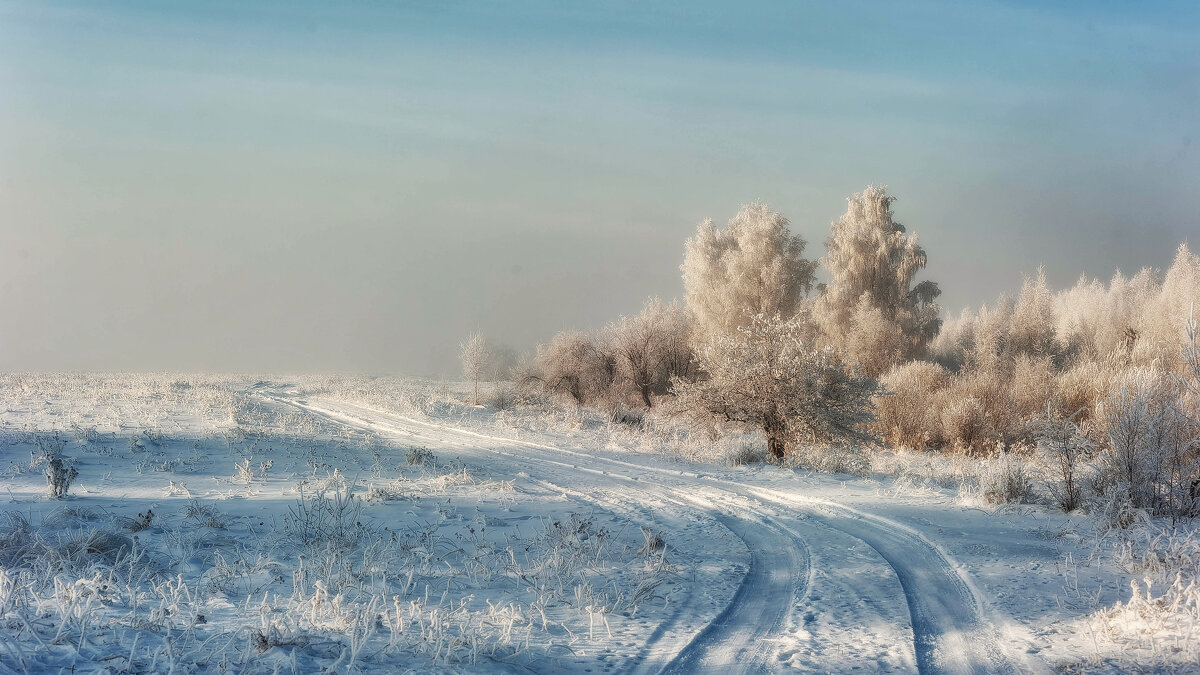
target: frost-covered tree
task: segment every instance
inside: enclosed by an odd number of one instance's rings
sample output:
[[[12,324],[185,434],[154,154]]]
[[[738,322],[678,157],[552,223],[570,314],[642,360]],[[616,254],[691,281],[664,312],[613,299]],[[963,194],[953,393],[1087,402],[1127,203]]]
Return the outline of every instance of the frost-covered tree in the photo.
[[[847,211],[832,224],[832,231],[826,242],[826,255],[820,260],[831,276],[816,304],[817,318],[829,340],[838,344],[856,331],[855,316],[864,297],[869,306],[879,311],[883,320],[896,324],[903,339],[898,349],[883,344],[884,353],[895,352],[905,359],[921,355],[940,327],[939,308],[934,300],[941,294],[937,284],[927,280],[914,285],[916,274],[926,266],[927,257],[916,236],[907,234],[904,226],[894,220],[891,204],[896,199],[886,194],[885,188],[868,186],[865,190],[849,198]]]
[[[954,370],[964,369],[968,371],[994,374],[1006,372],[1011,365],[1010,332],[1014,303],[1010,298],[1002,296],[993,306],[983,305],[977,313],[965,308],[960,316],[949,321],[931,344],[930,352],[938,362]]]
[[[555,335],[549,344],[539,346],[534,372],[526,376],[526,381],[539,381],[547,392],[569,396],[574,402],[581,405],[599,400],[606,396],[616,376],[617,364],[615,357],[608,348],[581,332],[565,331]]]
[[[664,393],[672,376],[689,378],[692,358],[689,345],[690,323],[683,308],[676,302],[666,304],[657,298],[648,300],[642,311],[634,317],[622,317],[605,329],[606,342],[617,360],[619,380],[649,408],[653,405],[652,395]]]
[[[1186,328],[1185,323],[1200,299],[1200,257],[1190,251],[1186,244],[1181,244],[1177,249],[1175,258],[1163,278],[1160,292],[1143,309],[1138,339],[1133,351],[1135,360],[1140,363],[1150,363],[1157,360],[1178,371],[1186,366],[1181,360],[1178,345],[1184,336]]]
[[[1118,271],[1106,287],[1101,281],[1081,278],[1073,288],[1054,294],[1055,338],[1065,354],[1076,359],[1095,361],[1113,359],[1127,364],[1131,361],[1145,331],[1143,324],[1149,308],[1154,307],[1161,296],[1162,284],[1159,273],[1149,268],[1143,268],[1137,275],[1127,278]]]
[[[694,320],[694,342],[699,344],[721,335],[736,335],[737,329],[750,323],[751,317],[758,314],[792,317],[814,283],[816,263],[804,258],[805,240],[789,231],[787,220],[764,204],[756,202],[745,206],[730,220],[724,230],[718,230],[710,219],[700,224],[695,235],[686,242],[684,262],[681,267],[687,308]]]
[[[1014,355],[1023,354],[1033,356],[1054,356],[1056,352],[1055,337],[1055,320],[1053,295],[1047,286],[1044,269],[1040,266],[1035,277],[1026,279],[1014,306],[1009,331],[1009,345]]]
[[[464,376],[474,382],[472,405],[479,405],[479,380],[488,362],[489,356],[489,350],[487,342],[482,333],[477,331],[471,334],[465,341],[460,344],[460,358]]]
[[[706,376],[692,383],[675,379],[675,410],[698,421],[727,423],[764,431],[770,453],[776,458],[783,458],[797,441],[839,444],[875,440],[864,427],[874,420],[871,398],[881,390],[878,381],[847,365],[834,348],[815,348],[815,332],[806,315],[785,318],[758,314],[735,334],[719,333],[697,349],[697,360]]]

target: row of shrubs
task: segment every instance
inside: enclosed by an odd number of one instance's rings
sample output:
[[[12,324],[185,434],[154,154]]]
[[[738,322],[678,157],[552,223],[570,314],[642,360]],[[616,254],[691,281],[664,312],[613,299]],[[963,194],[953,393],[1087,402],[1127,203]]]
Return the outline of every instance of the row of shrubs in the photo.
[[[1176,516],[1196,514],[1200,475],[1200,368],[1188,327],[1193,304],[1200,296],[1200,259],[1182,245],[1165,276],[1146,269],[1130,279],[1118,274],[1107,285],[1085,279],[1066,291],[1051,292],[1042,273],[1026,281],[1018,295],[948,321],[921,359],[894,364],[879,375],[886,392],[874,399],[876,420],[871,429],[885,446],[986,458],[1002,446],[1017,455],[1039,451],[1058,476],[1050,488],[1060,506],[1071,511],[1095,498]],[[640,316],[613,324],[598,336],[562,332],[540,349],[536,360],[517,381],[524,385],[510,401],[541,395],[558,396],[581,405],[613,411],[613,421],[640,426],[645,410],[672,394],[671,378],[692,379],[699,376],[688,344],[692,336],[685,307],[652,301]]]
[[[1085,493],[1109,495],[1134,507],[1174,516],[1198,514],[1197,492],[1200,487],[1200,367],[1192,309],[1200,294],[1200,259],[1183,245],[1163,278],[1146,269],[1130,280],[1118,274],[1108,286],[1084,280],[1065,292],[1051,293],[1042,274],[1027,281],[1016,301],[1002,298],[994,307],[966,313],[946,325],[931,348],[929,359],[896,365],[881,377],[888,394],[877,398],[875,432],[891,446],[982,455],[998,446],[1038,448],[1059,468],[1058,502],[1068,510],[1082,505]]]

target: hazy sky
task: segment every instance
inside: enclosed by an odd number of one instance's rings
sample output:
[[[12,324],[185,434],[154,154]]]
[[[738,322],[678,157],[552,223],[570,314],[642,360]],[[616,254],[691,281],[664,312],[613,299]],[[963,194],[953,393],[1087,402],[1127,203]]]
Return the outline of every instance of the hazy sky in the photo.
[[[683,242],[705,216],[723,224],[743,203],[761,198],[787,216],[816,258],[845,197],[871,183],[889,185],[898,219],[920,235],[948,310],[990,301],[1045,262],[1052,283],[1168,264],[1179,241],[1200,242],[1200,4],[1112,2],[923,3],[489,2],[0,2],[0,369],[340,370],[432,374],[455,371],[456,344],[473,328],[524,350],[562,328],[592,328],[639,308],[646,296],[678,297]]]

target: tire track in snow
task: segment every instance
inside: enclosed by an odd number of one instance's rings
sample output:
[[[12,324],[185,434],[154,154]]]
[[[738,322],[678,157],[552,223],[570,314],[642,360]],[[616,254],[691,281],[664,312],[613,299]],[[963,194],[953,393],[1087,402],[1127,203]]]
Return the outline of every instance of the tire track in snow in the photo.
[[[922,673],[1046,672],[1045,666],[1031,657],[1012,658],[1001,645],[995,626],[987,619],[980,593],[946,553],[913,528],[833,502],[796,495],[683,470],[662,468],[531,442],[498,437],[359,406],[339,403],[395,422],[525,449],[520,455],[490,446],[480,450],[648,485],[648,481],[595,467],[614,466],[671,480],[674,488],[694,494],[697,488],[709,488],[802,511],[810,518],[865,542],[887,562],[900,581],[910,613],[918,670]],[[752,567],[731,604],[664,668],[664,672],[693,672],[712,669],[724,672],[755,672],[769,668],[764,638],[783,627],[784,619],[794,606],[793,599],[808,572],[797,574],[798,559],[785,559],[768,549],[782,538],[804,544],[795,534],[777,525],[772,533],[768,515],[761,514],[758,520],[733,519],[725,514],[723,523],[745,541],[752,554]],[[272,396],[276,400],[335,418],[349,416],[317,406]],[[545,455],[578,459],[574,465]],[[770,574],[782,564],[789,571],[784,574]],[[379,423],[365,419],[356,422],[374,427]],[[753,531],[736,529],[751,522]],[[537,451],[536,461],[528,451]]]
[[[699,672],[752,673],[768,671],[773,653],[769,639],[784,630],[798,593],[807,588],[809,577],[809,558],[805,543],[783,527],[727,515],[721,518],[722,522],[746,543],[752,553],[751,566],[731,603],[682,650],[661,672],[676,675],[686,675]]]
[[[775,649],[769,638],[784,631],[797,599],[805,593],[810,576],[809,558],[804,541],[783,526],[771,522],[772,516],[757,511],[750,503],[737,505],[737,514],[697,495],[694,485],[682,487],[560,460],[562,453],[557,448],[485,435],[346,404],[338,410],[282,396],[259,392],[277,403],[294,406],[346,424],[442,443],[451,447],[470,448],[505,456],[510,462],[562,483],[573,472],[588,473],[637,490],[633,501],[640,501],[646,493],[708,514],[742,540],[750,554],[750,566],[731,602],[711,622],[685,643],[669,662],[655,661],[656,645],[670,639],[682,623],[695,599],[682,603],[650,635],[624,673],[691,673],[698,672],[753,673],[768,671]],[[596,498],[559,485],[555,487],[591,502]],[[463,436],[489,441],[490,446],[462,443]],[[498,443],[503,446],[520,445],[525,452],[516,453],[494,445]],[[371,414],[366,417],[345,411],[346,406]],[[437,436],[419,432],[411,427],[437,432]],[[580,458],[595,459],[580,453]]]
[[[1028,655],[1020,655],[1014,659],[1001,645],[995,625],[987,620],[981,594],[947,553],[913,528],[827,500],[799,496],[682,470],[660,468],[603,456],[519,441],[508,441],[534,448],[553,449],[561,453],[644,472],[648,471],[686,481],[690,479],[743,496],[803,510],[811,517],[828,526],[863,541],[883,557],[899,579],[909,610],[918,669],[922,673],[992,673],[1047,672],[1045,665]],[[1004,627],[1009,634],[1024,631],[1010,623]],[[463,433],[487,436],[463,429]],[[412,419],[413,423],[437,425]]]

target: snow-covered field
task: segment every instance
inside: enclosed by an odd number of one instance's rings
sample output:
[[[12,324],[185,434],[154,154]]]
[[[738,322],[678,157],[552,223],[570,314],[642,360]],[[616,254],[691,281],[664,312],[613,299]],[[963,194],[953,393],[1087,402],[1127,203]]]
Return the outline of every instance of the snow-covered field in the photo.
[[[0,671],[149,672],[762,672],[984,672],[1200,670],[1200,605],[1195,587],[1200,541],[1183,532],[1157,538],[1163,522],[1106,532],[1090,519],[1037,506],[989,507],[954,483],[952,461],[941,457],[876,456],[871,465],[888,471],[860,478],[758,464],[732,467],[719,460],[731,442],[677,429],[636,430],[577,410],[550,406],[498,410],[464,405],[462,387],[432,382],[340,377],[264,378],[163,375],[7,375],[0,385]],[[52,455],[79,472],[64,499],[48,498],[45,471]]]

